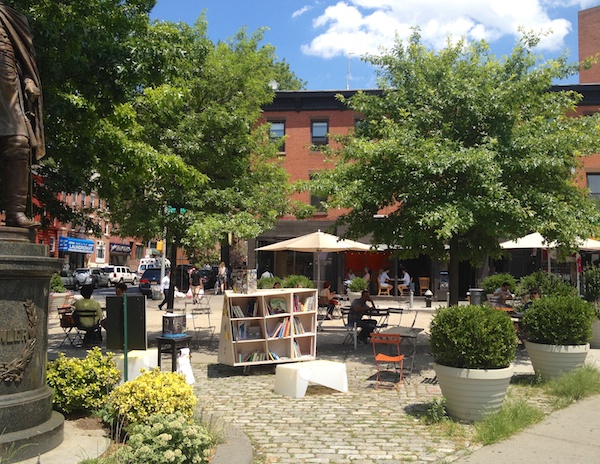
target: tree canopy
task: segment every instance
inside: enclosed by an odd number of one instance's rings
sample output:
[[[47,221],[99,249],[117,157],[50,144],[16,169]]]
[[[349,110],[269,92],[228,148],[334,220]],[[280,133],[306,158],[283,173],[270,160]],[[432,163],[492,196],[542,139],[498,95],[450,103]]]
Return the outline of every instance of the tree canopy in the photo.
[[[99,230],[89,216],[89,211],[75,211],[61,202],[60,192],[96,193],[108,203],[105,218],[118,226],[117,234],[145,239],[161,237],[165,228],[191,250],[212,245],[232,231],[240,237],[252,237],[273,226],[277,217],[288,210],[288,182],[286,173],[276,159],[277,150],[268,137],[268,128],[257,126],[262,106],[274,99],[273,80],[282,88],[299,89],[305,84],[296,78],[285,61],[278,61],[273,46],[265,44],[262,29],[250,35],[243,29],[228,41],[213,43],[207,36],[208,25],[203,15],[192,25],[149,20],[149,14],[155,0],[83,0],[71,1],[21,0],[7,2],[29,17],[42,78],[48,150],[37,171],[42,179],[35,192],[47,217],[84,225],[88,229]]]
[[[424,254],[439,259],[449,259],[451,302],[458,301],[458,263],[462,260],[480,264],[487,255],[499,255],[499,239],[511,239],[536,231],[567,246],[573,245],[578,237],[587,237],[597,231],[600,219],[593,202],[576,184],[575,174],[582,155],[598,150],[600,139],[599,117],[574,118],[570,116],[582,96],[571,91],[551,91],[553,80],[564,78],[578,71],[578,64],[569,65],[565,57],[544,62],[532,51],[539,39],[535,36],[523,35],[509,56],[499,58],[491,53],[486,42],[449,42],[440,52],[425,49],[417,30],[407,43],[397,42],[392,49],[379,56],[366,57],[379,69],[381,96],[360,92],[345,101],[349,107],[365,115],[353,134],[338,138],[341,148],[328,151],[335,168],[320,173],[310,190],[329,197],[329,206],[352,208],[340,221],[348,226],[347,237],[356,238],[372,233],[373,243],[385,243],[399,250],[400,256],[408,258]],[[387,214],[384,220],[373,217],[383,211]]]

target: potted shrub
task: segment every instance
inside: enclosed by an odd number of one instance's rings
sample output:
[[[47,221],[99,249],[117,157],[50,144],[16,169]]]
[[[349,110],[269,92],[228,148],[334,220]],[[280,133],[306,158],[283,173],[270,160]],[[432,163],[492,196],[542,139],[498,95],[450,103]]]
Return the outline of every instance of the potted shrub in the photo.
[[[49,314],[51,314],[55,312],[66,303],[66,301],[70,294],[65,287],[61,278],[59,274],[55,273],[51,278],[50,285],[50,292]]]
[[[590,348],[600,348],[600,266],[590,266],[581,275],[581,290],[584,297],[587,301],[593,304],[596,315],[592,323],[592,329],[593,335],[590,344]]]
[[[522,326],[526,336],[525,344],[535,371],[545,379],[556,377],[565,372],[571,371],[583,365],[590,347],[589,343],[592,336],[592,321],[595,316],[593,305],[576,296],[550,296],[535,300],[523,317]]]
[[[497,412],[501,407],[513,373],[512,361],[516,358],[517,337],[512,321],[506,313],[483,304],[455,306],[439,309],[433,317],[430,327],[430,341],[431,351],[434,358],[434,369],[444,397],[448,414],[454,418],[464,420],[478,420],[486,414]]]
[[[361,294],[363,290],[368,290],[369,284],[364,278],[360,277],[355,277],[348,286],[348,293],[349,301],[351,302],[355,299],[360,298]]]

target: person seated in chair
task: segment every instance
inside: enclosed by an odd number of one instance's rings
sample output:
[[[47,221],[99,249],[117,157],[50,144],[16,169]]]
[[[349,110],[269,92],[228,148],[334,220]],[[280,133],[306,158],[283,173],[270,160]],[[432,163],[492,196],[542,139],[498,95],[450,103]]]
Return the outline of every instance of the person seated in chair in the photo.
[[[93,291],[93,284],[81,286],[80,294],[84,298],[77,301],[74,306],[74,313],[76,317],[78,327],[85,332],[83,342],[85,347],[90,347],[102,341],[100,323],[103,317],[102,309],[99,303],[91,298]],[[93,317],[90,313],[94,313]]]
[[[384,268],[386,269],[380,269],[378,278],[380,287],[382,290],[391,289],[392,286],[390,282],[392,281],[389,276],[389,268]]]
[[[362,290],[360,298],[354,300],[351,304],[348,316],[348,324],[351,325],[355,324],[361,329],[357,336],[357,340],[362,343],[368,343],[370,335],[375,329],[377,325],[376,321],[372,319],[362,319],[365,314],[372,310],[376,311],[376,307],[367,290]],[[367,302],[371,302],[371,306],[367,305]]]
[[[340,302],[336,299],[338,295],[334,294],[336,293],[331,290],[331,281],[325,281],[319,295],[319,304],[327,307],[327,312],[326,319],[332,319],[333,312],[335,308]]]
[[[496,306],[505,306],[508,299],[512,299],[513,297],[510,291],[508,282],[504,282],[501,287],[500,287],[494,291],[493,296],[497,298]]]

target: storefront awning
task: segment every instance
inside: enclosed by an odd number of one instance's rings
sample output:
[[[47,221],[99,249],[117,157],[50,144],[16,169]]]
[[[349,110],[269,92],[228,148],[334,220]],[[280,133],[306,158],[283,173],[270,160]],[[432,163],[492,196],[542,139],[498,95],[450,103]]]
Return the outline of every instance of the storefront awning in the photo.
[[[70,237],[60,236],[59,241],[58,247],[59,251],[70,253],[70,252],[83,253],[90,254],[94,252],[94,242],[93,240],[73,238]]]
[[[132,250],[132,248],[129,244],[119,243],[109,243],[109,252],[112,253],[117,253],[130,254]]]

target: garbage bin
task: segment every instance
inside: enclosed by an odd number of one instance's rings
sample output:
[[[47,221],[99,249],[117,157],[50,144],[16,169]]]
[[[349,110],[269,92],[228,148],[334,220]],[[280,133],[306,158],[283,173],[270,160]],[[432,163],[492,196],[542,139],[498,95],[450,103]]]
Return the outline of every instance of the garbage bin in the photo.
[[[163,293],[160,285],[152,285],[151,288],[151,298],[154,300],[158,300],[163,298]]]
[[[483,303],[484,299],[484,289],[475,288],[471,288],[470,290],[469,288],[470,296],[470,304],[474,305],[478,305]]]

